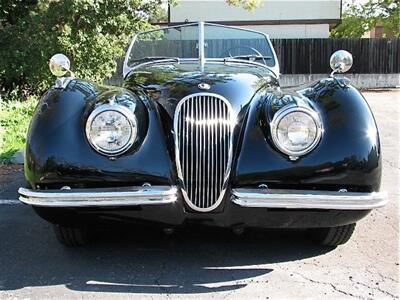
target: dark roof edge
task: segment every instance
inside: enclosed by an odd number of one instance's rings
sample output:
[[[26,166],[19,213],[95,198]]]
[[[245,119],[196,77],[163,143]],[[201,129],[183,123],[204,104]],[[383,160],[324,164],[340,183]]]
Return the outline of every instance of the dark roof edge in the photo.
[[[340,23],[341,19],[297,19],[293,20],[261,20],[239,21],[205,21],[209,23],[214,23],[223,25],[234,26],[259,25],[288,25],[311,24],[324,24],[335,25]],[[152,23],[153,25],[168,26],[180,25],[193,22],[160,22]]]

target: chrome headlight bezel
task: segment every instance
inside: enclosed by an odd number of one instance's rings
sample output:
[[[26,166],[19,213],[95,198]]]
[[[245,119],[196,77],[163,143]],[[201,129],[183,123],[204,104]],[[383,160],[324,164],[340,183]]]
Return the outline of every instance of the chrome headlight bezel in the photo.
[[[126,107],[118,104],[103,104],[93,110],[90,114],[86,122],[85,131],[87,139],[92,148],[101,154],[108,156],[115,156],[123,154],[131,148],[137,139],[138,136],[137,119],[132,111]],[[125,117],[129,124],[131,128],[131,133],[129,138],[125,145],[120,148],[116,150],[107,150],[99,146],[92,140],[91,135],[91,127],[94,120],[102,113],[107,111],[114,111],[121,114]]]
[[[306,154],[310,152],[317,146],[321,139],[324,131],[322,121],[318,113],[310,108],[306,107],[296,106],[298,105],[292,106],[291,105],[282,108],[276,112],[270,124],[271,132],[271,136],[274,143],[277,148],[283,153],[287,155],[292,158],[297,158]],[[313,142],[305,148],[301,150],[297,151],[293,151],[285,147],[280,141],[278,137],[278,133],[279,125],[283,118],[294,112],[298,112],[306,114],[314,121],[316,131],[316,135]]]

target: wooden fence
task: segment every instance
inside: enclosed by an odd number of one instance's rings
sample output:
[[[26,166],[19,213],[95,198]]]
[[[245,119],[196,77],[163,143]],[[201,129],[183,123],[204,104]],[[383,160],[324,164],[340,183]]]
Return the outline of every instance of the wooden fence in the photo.
[[[280,65],[280,70],[282,74],[325,74],[331,72],[329,61],[331,55],[335,50],[343,49],[352,53],[354,60],[353,68],[347,73],[364,74],[395,74],[400,73],[400,38],[388,39],[378,39],[273,39],[272,42],[276,51]],[[152,42],[149,44],[144,43],[136,49],[136,55],[139,57],[158,55],[184,57],[196,57],[198,51],[196,47],[197,41],[168,41]],[[249,46],[254,47],[264,53],[270,54],[270,49],[265,49],[265,43],[260,43],[260,40],[243,39],[239,40],[232,40],[223,39],[219,40],[207,40],[207,54],[213,57],[224,57],[220,55],[226,55],[226,49],[237,46]],[[122,65],[122,61],[118,61],[119,69]]]
[[[400,73],[400,38],[390,39],[380,39],[276,39],[272,40],[276,52],[280,63],[280,69],[282,74],[317,74],[330,72],[329,60],[332,53],[337,50],[342,49],[349,51],[353,55],[354,63],[352,68],[348,73],[371,74],[383,74]]]

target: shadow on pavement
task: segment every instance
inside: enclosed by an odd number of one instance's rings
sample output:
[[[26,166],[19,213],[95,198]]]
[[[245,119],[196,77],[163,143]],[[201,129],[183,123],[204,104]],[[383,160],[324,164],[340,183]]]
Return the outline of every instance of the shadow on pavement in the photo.
[[[112,292],[125,293],[161,293],[184,294],[235,290],[247,286],[247,281],[274,271],[270,267],[261,265],[298,260],[323,254],[331,250],[316,246],[308,242],[303,232],[268,231],[252,231],[240,236],[234,236],[230,231],[210,229],[187,230],[168,237],[155,229],[137,229],[130,231],[104,233],[97,241],[85,248],[66,248],[58,244],[54,236],[50,225],[35,216],[28,206],[3,206],[0,213],[0,235],[1,239],[0,258],[0,290],[13,290],[29,287],[63,285],[74,291]]]
[[[0,165],[0,199],[18,199],[18,194],[17,192],[19,187],[28,187],[28,184],[25,179],[22,165]]]

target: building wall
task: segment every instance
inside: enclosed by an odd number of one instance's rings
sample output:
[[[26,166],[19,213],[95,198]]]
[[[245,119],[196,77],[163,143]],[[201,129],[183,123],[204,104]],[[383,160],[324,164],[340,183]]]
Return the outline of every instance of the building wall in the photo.
[[[329,34],[329,24],[314,24],[312,25],[302,24],[296,25],[252,25],[234,26],[238,27],[262,32],[268,34],[271,39],[288,39],[297,38],[301,39],[306,38],[327,38]],[[241,33],[235,30],[231,36],[226,30],[222,31],[221,29],[215,28],[212,31],[210,27],[206,26],[205,33],[207,39],[229,39],[233,38],[250,39],[258,38],[259,37],[249,34],[246,30]],[[169,30],[168,35],[168,39],[192,39],[198,35],[198,31],[197,27],[188,26],[182,31]]]
[[[241,7],[236,7],[228,5],[225,0],[180,0],[178,5],[170,8],[170,23],[194,22],[199,21],[219,22],[224,24],[242,27],[260,31],[269,34],[271,38],[328,38],[330,26],[338,23],[341,17],[341,0],[267,0],[261,1],[261,6],[252,11],[248,11]]]
[[[236,7],[228,5],[225,0],[180,0],[178,5],[171,8],[171,22],[175,22],[214,21],[245,21],[284,20],[318,20],[322,19],[331,20],[336,20],[341,18],[341,0],[265,0],[261,2],[261,6],[252,11],[248,11],[240,7]]]
[[[329,38],[329,24],[295,24],[293,25],[253,25],[239,26],[241,27],[259,31],[263,32],[267,34],[272,38],[288,39],[295,38]]]

